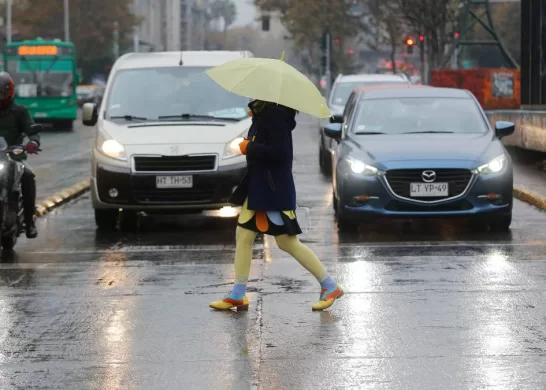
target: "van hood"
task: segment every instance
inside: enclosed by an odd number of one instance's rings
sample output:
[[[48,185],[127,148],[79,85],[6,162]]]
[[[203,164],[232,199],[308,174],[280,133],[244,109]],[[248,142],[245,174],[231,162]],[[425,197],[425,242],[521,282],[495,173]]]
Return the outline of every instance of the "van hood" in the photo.
[[[247,118],[238,122],[208,121],[138,122],[114,122],[103,119],[98,122],[98,127],[101,131],[106,133],[112,138],[124,145],[183,144],[225,144],[236,138],[248,130],[251,124],[251,119]]]

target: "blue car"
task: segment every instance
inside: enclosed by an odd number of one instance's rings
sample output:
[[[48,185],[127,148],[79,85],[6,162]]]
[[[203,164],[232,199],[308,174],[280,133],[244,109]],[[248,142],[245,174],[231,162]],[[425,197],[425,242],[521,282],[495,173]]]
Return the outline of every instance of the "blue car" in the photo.
[[[371,223],[382,217],[410,218],[469,217],[475,227],[488,228],[497,231],[509,230],[512,219],[513,189],[513,173],[512,162],[500,139],[514,132],[515,126],[510,122],[496,122],[496,128],[492,129],[483,110],[473,95],[466,90],[412,86],[399,87],[357,90],[352,93],[342,115],[333,117],[325,129],[325,134],[336,141],[332,161],[333,202],[339,230],[351,230],[361,223]]]

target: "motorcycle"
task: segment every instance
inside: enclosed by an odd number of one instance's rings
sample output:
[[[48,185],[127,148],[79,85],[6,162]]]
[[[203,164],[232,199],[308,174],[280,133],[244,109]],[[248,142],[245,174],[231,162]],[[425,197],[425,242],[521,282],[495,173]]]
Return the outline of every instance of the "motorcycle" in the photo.
[[[1,247],[5,250],[13,250],[18,238],[25,230],[23,200],[21,186],[21,182],[25,167],[22,161],[27,156],[24,145],[14,145],[9,147],[5,139],[0,136],[0,224],[1,228],[0,233],[0,241]],[[36,124],[31,126],[31,135],[39,133],[42,129],[42,125]]]

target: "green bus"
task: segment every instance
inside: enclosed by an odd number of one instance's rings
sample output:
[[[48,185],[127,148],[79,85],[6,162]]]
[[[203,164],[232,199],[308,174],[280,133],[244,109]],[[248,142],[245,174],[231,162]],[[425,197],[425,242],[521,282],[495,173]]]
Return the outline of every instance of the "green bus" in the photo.
[[[78,110],[76,91],[78,82],[75,46],[71,43],[58,40],[44,40],[39,38],[35,40],[18,41],[6,44],[4,51],[4,69],[13,77],[16,87],[15,102],[28,108],[34,120],[39,123],[51,123],[55,128],[72,129],[73,123],[77,118]]]

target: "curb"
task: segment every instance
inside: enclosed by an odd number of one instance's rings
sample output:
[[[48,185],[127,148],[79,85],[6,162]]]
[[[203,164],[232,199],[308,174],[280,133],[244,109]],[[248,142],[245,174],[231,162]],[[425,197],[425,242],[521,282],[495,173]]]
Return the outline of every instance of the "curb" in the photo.
[[[37,202],[36,211],[36,216],[41,217],[54,209],[67,202],[81,195],[89,190],[90,186],[90,179],[86,179],[69,188],[63,190],[52,196],[41,201]]]
[[[515,198],[521,201],[525,202],[542,210],[546,212],[546,197],[537,194],[525,189],[521,187],[514,187],[513,192]]]

